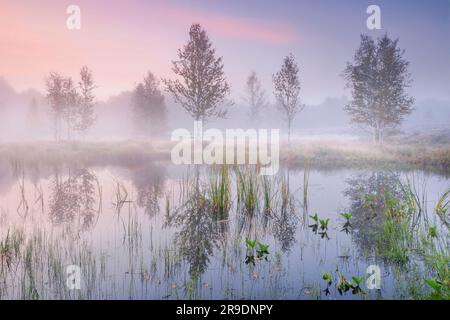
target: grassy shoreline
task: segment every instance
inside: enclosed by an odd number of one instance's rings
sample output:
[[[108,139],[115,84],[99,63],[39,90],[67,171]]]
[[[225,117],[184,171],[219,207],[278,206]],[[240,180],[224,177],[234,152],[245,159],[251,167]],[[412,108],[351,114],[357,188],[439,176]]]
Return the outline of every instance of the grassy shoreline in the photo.
[[[307,163],[311,168],[330,169],[383,167],[395,169],[415,169],[435,172],[445,175],[450,175],[450,144],[398,144],[388,144],[378,145],[356,141],[296,141],[289,144],[283,143],[280,147],[280,160],[281,164],[292,168],[301,167]],[[174,143],[159,141],[154,143],[143,141],[101,142],[60,141],[62,142],[38,142],[32,143],[22,142],[0,144],[0,160],[6,160],[11,162],[56,164],[65,163],[70,164],[75,163],[89,166],[94,165],[101,165],[142,164],[147,162],[164,161],[170,161],[170,152]]]

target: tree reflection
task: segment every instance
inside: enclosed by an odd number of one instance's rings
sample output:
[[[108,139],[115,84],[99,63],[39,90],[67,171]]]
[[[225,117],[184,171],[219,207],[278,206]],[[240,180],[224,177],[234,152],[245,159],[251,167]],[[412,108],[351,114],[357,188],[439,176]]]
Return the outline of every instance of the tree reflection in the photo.
[[[204,273],[208,266],[210,257],[217,246],[221,235],[221,230],[224,226],[219,227],[215,215],[213,214],[214,210],[211,200],[204,196],[200,189],[198,182],[194,182],[191,186],[189,194],[181,206],[177,208],[171,216],[168,216],[167,225],[173,225],[179,228],[175,236],[175,241],[181,255],[190,266],[189,271],[190,276],[194,279],[198,279]]]
[[[160,212],[159,199],[163,194],[166,172],[165,166],[155,165],[152,164],[140,167],[133,172],[133,182],[137,192],[137,204],[140,208],[144,208],[144,212],[151,218]]]
[[[358,175],[352,178],[347,181],[349,187],[344,191],[344,195],[350,200],[350,206],[349,210],[352,214],[352,222],[353,232],[355,240],[364,252],[372,251],[376,244],[375,237],[379,232],[383,221],[385,208],[385,200],[388,195],[400,199],[404,197],[398,183],[400,174],[388,172],[373,172],[371,173]]]
[[[291,247],[295,242],[295,234],[296,230],[299,220],[295,213],[296,205],[296,200],[290,191],[290,184],[289,186],[290,177],[289,168],[286,173],[286,179],[281,180],[281,203],[280,208],[273,216],[273,232],[276,239],[281,245],[281,250],[285,252],[289,251]]]
[[[92,228],[100,211],[101,191],[97,177],[85,168],[73,171],[69,171],[69,175],[65,178],[62,177],[56,172],[50,186],[51,194],[49,204],[49,214],[51,222],[55,225],[73,223],[80,230],[86,230]],[[99,198],[99,205],[96,209],[97,199],[97,195]]]

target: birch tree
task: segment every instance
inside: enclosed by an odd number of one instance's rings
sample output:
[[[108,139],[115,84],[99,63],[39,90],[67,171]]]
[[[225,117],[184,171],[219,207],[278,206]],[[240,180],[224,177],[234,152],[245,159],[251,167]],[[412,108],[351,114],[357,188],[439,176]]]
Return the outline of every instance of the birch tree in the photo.
[[[249,110],[248,115],[253,123],[258,123],[261,119],[262,114],[263,110],[267,107],[267,102],[265,97],[265,93],[263,89],[260,81],[256,73],[257,72],[252,71],[247,79],[246,86],[246,102],[249,106]]]
[[[280,71],[273,75],[274,91],[274,95],[278,103],[277,106],[284,116],[288,129],[288,141],[290,142],[291,131],[292,123],[296,115],[304,109],[305,105],[301,104],[299,95],[301,87],[299,77],[299,68],[292,54],[284,58]]]
[[[204,120],[215,117],[225,117],[226,113],[225,105],[231,103],[226,99],[230,92],[230,87],[225,77],[224,70],[224,65],[221,57],[216,57],[216,52],[205,30],[198,24],[193,24],[190,29],[188,42],[183,48],[178,50],[178,60],[172,62],[173,66],[172,70],[179,79],[173,80],[163,79],[167,91],[173,96],[176,103],[178,103],[196,120]]]
[[[376,41],[366,35],[361,35],[361,43],[355,54],[353,63],[348,63],[343,75],[346,81],[347,87],[351,89],[352,100],[344,107],[351,117],[351,121],[372,134],[374,141],[381,143],[385,136],[399,127],[405,116],[409,115],[413,110],[414,99],[407,94],[406,90],[410,85],[412,80],[408,71],[409,63],[404,57],[404,51],[398,47],[398,40],[392,40],[386,34]]]

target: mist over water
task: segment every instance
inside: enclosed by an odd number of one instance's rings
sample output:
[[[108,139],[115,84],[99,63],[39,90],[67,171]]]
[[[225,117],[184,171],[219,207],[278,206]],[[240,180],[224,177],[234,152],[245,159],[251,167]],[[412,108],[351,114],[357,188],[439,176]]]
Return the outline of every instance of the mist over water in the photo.
[[[103,8],[99,1],[79,1],[84,23],[77,27],[76,19],[58,29],[59,9],[67,19],[66,7],[18,6],[12,2],[2,5],[9,13],[0,23],[0,93],[0,299],[355,299],[449,299],[450,155],[450,108],[448,60],[448,4],[440,1],[436,6],[408,2],[409,11],[394,3],[381,1],[383,28],[368,29],[366,4],[307,4],[301,1],[269,2],[252,7],[250,2],[188,4],[140,1]],[[194,124],[202,120],[203,130],[218,129],[219,135],[234,129],[280,129],[279,152],[275,174],[265,174],[261,156],[248,164],[253,141],[242,139],[246,163],[206,164],[204,155],[198,163],[175,164],[172,152],[177,142],[171,137],[177,129],[186,129],[195,143]],[[381,285],[372,289],[368,281],[375,266]],[[74,267],[82,273],[71,283],[66,270]],[[33,27],[25,16],[35,11],[39,24]],[[202,152],[210,145],[204,140],[197,145]],[[241,145],[230,146],[237,153]]]

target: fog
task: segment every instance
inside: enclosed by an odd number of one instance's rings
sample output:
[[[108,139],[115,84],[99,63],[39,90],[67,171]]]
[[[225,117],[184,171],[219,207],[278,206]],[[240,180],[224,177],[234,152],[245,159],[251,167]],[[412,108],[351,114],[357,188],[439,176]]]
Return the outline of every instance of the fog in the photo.
[[[1,130],[0,141],[5,142],[43,140],[54,141],[53,133],[52,112],[44,93],[33,88],[19,92],[14,89],[5,78],[0,78],[0,122]],[[323,102],[317,105],[306,105],[305,109],[298,115],[293,123],[293,133],[295,137],[307,140],[316,139],[345,139],[365,139],[369,137],[363,130],[351,124],[349,115],[345,112],[344,107],[348,101],[347,96],[325,98]],[[95,122],[84,135],[74,134],[69,140],[96,141],[147,140],[155,137],[140,133],[133,122],[132,91],[125,91],[112,95],[107,100],[95,100]],[[426,99],[415,102],[413,113],[406,118],[400,129],[400,134],[407,136],[414,134],[426,135],[435,134],[449,142],[450,137],[447,119],[450,119],[450,101]],[[232,100],[234,104],[228,107],[228,113],[225,119],[213,119],[205,124],[206,127],[222,129],[231,128],[255,128],[280,129],[283,136],[286,125],[280,112],[276,107],[274,99],[268,93],[268,103],[264,109],[261,119],[256,125],[249,116],[249,108],[244,98],[237,98]],[[193,120],[180,106],[174,103],[171,97],[164,93],[165,103],[168,113],[168,119],[166,128],[158,138],[169,139],[171,131],[178,128],[193,129]],[[242,89],[239,96],[243,95]],[[68,139],[63,135],[63,140]]]

